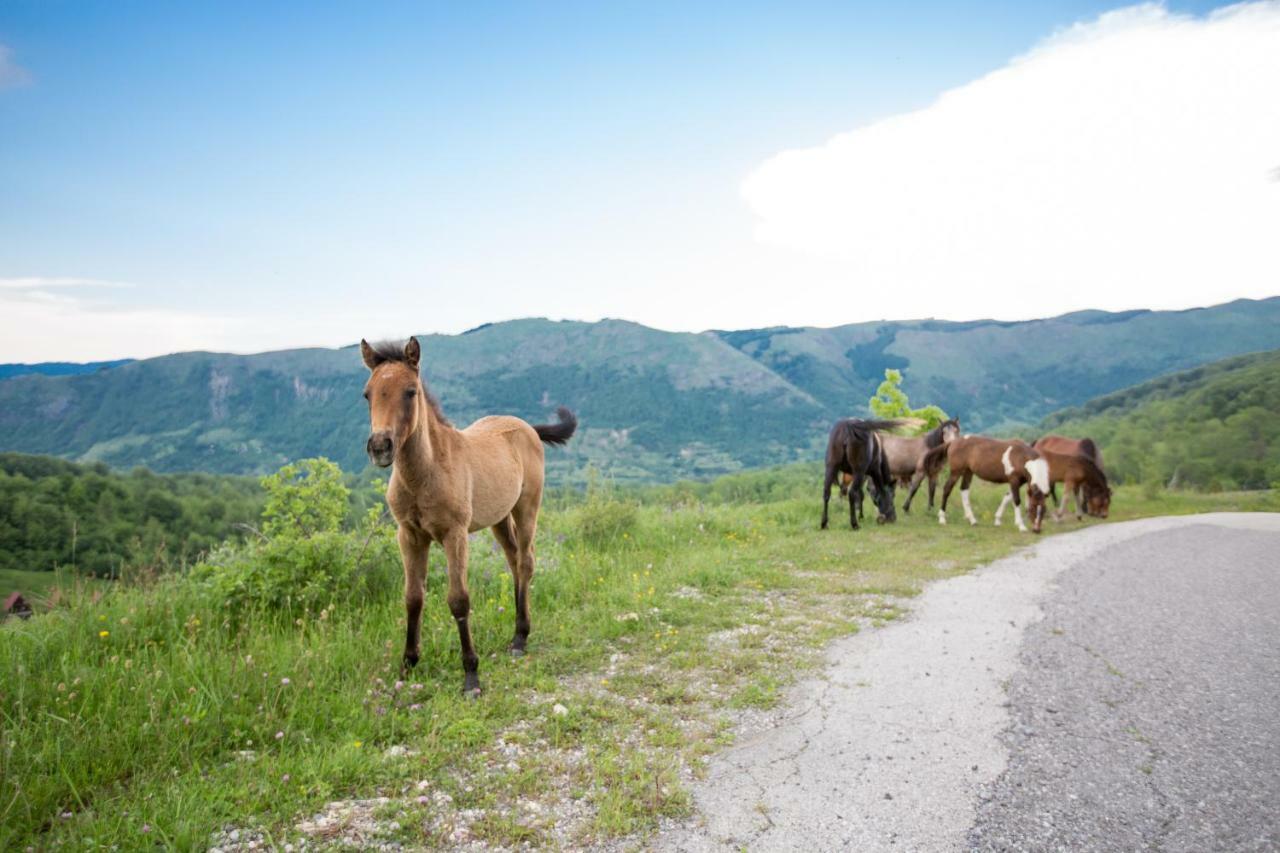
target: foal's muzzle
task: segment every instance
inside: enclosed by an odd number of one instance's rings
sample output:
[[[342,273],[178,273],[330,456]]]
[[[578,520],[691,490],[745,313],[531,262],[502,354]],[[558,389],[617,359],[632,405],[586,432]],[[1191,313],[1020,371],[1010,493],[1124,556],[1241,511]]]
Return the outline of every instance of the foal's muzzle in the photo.
[[[373,433],[368,440],[366,450],[372,462],[376,465],[384,468],[391,465],[394,457],[393,442],[389,433]]]

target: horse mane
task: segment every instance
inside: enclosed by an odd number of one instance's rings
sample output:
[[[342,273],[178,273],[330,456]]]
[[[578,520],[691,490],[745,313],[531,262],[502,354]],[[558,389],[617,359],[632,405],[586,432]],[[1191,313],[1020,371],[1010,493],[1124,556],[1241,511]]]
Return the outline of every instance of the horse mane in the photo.
[[[410,367],[409,361],[405,354],[405,345],[401,342],[384,340],[370,344],[370,348],[381,362],[395,362]],[[417,374],[423,390],[427,404],[434,418],[444,425],[452,427],[452,423],[444,413],[438,399],[431,389],[419,370],[414,370]]]
[[[948,426],[954,426],[959,432],[959,424],[957,420],[953,418],[944,421],[924,435],[925,445],[927,449],[932,449],[942,444],[942,436],[944,428]]]
[[[1080,448],[1080,453],[1088,458],[1092,461],[1096,461],[1099,457],[1099,450],[1095,442],[1090,438],[1087,437],[1080,440],[1079,444]]]

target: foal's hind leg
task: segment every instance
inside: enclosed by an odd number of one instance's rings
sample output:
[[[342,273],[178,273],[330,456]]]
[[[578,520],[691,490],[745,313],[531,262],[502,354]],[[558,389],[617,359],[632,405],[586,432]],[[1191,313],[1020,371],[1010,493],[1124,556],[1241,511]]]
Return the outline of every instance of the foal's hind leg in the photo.
[[[531,626],[529,595],[535,562],[534,551],[534,542],[541,496],[540,491],[532,495],[526,494],[513,510],[511,520],[518,559],[514,573],[515,579],[516,627],[510,647],[512,654],[518,656],[524,654]]]
[[[513,518],[509,516],[492,528],[495,538],[502,548],[513,580],[513,586],[516,592],[516,632],[509,647],[512,654],[517,656],[523,654],[524,647],[529,631],[529,624],[527,606],[522,611],[520,598],[521,558]]]

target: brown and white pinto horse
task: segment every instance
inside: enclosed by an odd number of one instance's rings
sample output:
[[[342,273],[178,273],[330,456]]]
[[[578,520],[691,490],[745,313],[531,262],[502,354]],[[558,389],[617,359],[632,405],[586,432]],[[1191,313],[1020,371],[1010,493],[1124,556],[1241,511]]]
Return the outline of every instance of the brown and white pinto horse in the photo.
[[[961,497],[965,515],[971,525],[977,524],[968,496],[973,476],[994,483],[1007,483],[1010,489],[995,514],[995,524],[1000,525],[1005,508],[1011,500],[1015,509],[1015,521],[1020,531],[1026,532],[1020,510],[1020,491],[1023,484],[1027,484],[1028,510],[1034,532],[1041,532],[1046,497],[1050,487],[1048,464],[1031,446],[1020,440],[995,439],[981,436],[966,436],[927,452],[923,463],[926,474],[937,474],[945,460],[951,469],[944,488],[939,513],[939,523],[946,524],[946,509],[949,496],[957,481],[961,483]]]
[[[1056,520],[1061,521],[1066,512],[1068,502],[1074,500],[1077,520],[1083,519],[1083,511],[1092,516],[1105,519],[1108,515],[1111,492],[1105,474],[1091,459],[1081,454],[1058,453],[1041,447],[1037,451],[1048,463],[1051,488],[1060,482],[1064,483],[1065,496],[1055,515]]]
[[[1101,451],[1091,438],[1076,439],[1050,434],[1039,439],[1032,445],[1038,450],[1047,450],[1058,453],[1081,455],[1093,462],[1100,471],[1104,471]],[[1075,498],[1078,506],[1089,503],[1089,496],[1084,494],[1077,494]],[[1060,506],[1056,490],[1056,480],[1051,485],[1050,494],[1055,504]]]
[[[469,630],[468,533],[489,527],[503,551],[515,582],[515,632],[509,648],[513,654],[523,655],[530,630],[529,590],[534,568],[534,541],[544,482],[544,444],[562,445],[572,436],[578,422],[567,408],[558,409],[558,424],[533,426],[516,417],[485,416],[462,431],[452,426],[419,377],[420,346],[412,337],[405,345],[361,343],[362,358],[371,372],[364,393],[369,405],[371,431],[366,451],[378,467],[394,466],[385,497],[398,526],[397,536],[404,569],[407,628],[402,668],[406,671],[419,661],[420,623],[429,546],[438,542],[444,549],[448,570],[447,603],[458,628],[464,673],[463,693],[472,696],[479,694],[478,661]]]

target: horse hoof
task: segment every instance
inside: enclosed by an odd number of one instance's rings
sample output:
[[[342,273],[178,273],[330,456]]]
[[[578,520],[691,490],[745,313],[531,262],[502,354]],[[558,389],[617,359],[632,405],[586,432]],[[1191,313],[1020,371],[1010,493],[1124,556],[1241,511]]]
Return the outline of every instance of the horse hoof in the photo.
[[[510,656],[514,658],[519,658],[524,657],[526,653],[525,649],[514,646],[510,646],[508,649]]]

